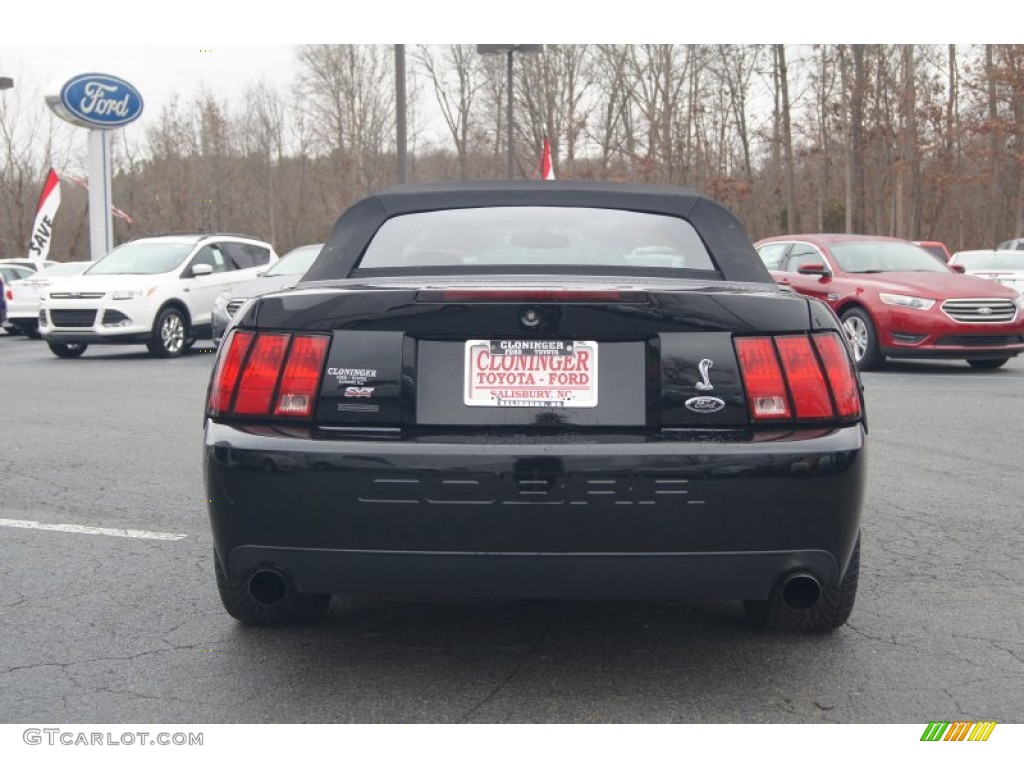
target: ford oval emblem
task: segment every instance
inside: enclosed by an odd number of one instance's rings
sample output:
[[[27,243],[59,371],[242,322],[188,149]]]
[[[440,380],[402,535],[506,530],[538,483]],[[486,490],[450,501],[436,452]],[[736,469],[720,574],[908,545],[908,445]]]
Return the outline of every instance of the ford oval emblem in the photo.
[[[143,100],[138,90],[125,80],[108,74],[91,73],[73,77],[64,84],[59,95],[59,102],[65,114],[60,115],[71,122],[85,127],[107,129],[126,125],[139,118],[143,109]]]
[[[721,410],[725,407],[724,401],[717,397],[703,396],[699,396],[688,399],[685,403],[686,408],[696,413],[707,414],[714,413]]]

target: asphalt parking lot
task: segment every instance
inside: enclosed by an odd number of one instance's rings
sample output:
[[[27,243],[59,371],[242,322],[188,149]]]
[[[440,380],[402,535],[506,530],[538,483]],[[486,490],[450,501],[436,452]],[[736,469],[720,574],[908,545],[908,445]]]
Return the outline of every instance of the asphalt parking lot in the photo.
[[[203,400],[213,358],[209,345],[176,360],[151,360],[142,347],[92,348],[79,360],[58,360],[38,341],[0,335],[0,553],[0,722],[106,723],[301,722],[821,722],[926,723],[932,720],[1024,721],[1024,536],[1021,426],[1024,422],[1024,359],[993,372],[973,371],[963,363],[899,364],[865,376],[870,432],[869,484],[864,514],[861,587],[850,625],[825,636],[770,634],[747,628],[739,603],[524,602],[503,604],[434,604],[334,600],[328,621],[300,628],[258,629],[239,626],[223,612],[217,597],[200,467]],[[108,531],[88,535],[70,525]]]

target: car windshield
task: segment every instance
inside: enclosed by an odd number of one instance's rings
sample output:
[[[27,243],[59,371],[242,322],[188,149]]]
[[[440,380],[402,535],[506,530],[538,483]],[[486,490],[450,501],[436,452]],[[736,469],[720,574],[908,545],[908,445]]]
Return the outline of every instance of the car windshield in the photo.
[[[909,242],[876,240],[841,242],[830,244],[829,249],[843,271],[850,273],[863,273],[909,271],[950,272],[947,267],[924,249]]]
[[[1024,270],[1024,251],[996,251],[998,252],[964,253],[956,255],[953,263],[962,265],[968,270],[996,271],[1003,270]]]
[[[306,272],[322,248],[324,244],[316,244],[297,248],[282,256],[280,260],[264,273],[265,277],[300,275]]]
[[[159,274],[168,272],[180,267],[193,248],[193,243],[161,242],[147,242],[138,241],[127,243],[118,247],[99,260],[84,273],[88,275]]]
[[[537,265],[556,266],[685,269],[712,271],[716,269],[699,235],[690,223],[677,217],[611,209],[523,206],[444,210],[396,216],[386,221],[371,241],[358,267],[362,269],[438,267],[527,267]]]

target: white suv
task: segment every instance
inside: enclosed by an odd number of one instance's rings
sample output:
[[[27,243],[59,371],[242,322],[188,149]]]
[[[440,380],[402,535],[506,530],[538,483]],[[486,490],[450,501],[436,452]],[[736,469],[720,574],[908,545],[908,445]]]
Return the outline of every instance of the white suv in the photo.
[[[144,343],[156,357],[177,357],[186,351],[198,338],[210,338],[211,311],[218,295],[237,283],[251,280],[279,259],[270,243],[242,236],[214,234],[190,234],[142,238],[121,245],[97,261],[80,276],[64,279],[42,301],[39,316],[39,332],[55,355],[66,358],[80,356],[93,343],[124,344]]]

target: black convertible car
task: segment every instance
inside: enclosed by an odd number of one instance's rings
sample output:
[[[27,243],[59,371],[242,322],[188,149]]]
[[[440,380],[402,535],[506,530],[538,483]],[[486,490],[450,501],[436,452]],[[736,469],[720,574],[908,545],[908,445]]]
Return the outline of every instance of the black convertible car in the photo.
[[[247,624],[305,620],[323,616],[332,594],[437,598],[741,599],[756,626],[827,631],[846,622],[857,591],[866,431],[861,387],[837,319],[824,303],[776,287],[736,218],[718,203],[684,188],[558,181],[403,186],[368,197],[345,211],[301,284],[251,301],[236,317],[220,350],[210,384],[205,424],[204,465],[219,591],[228,613]]]

